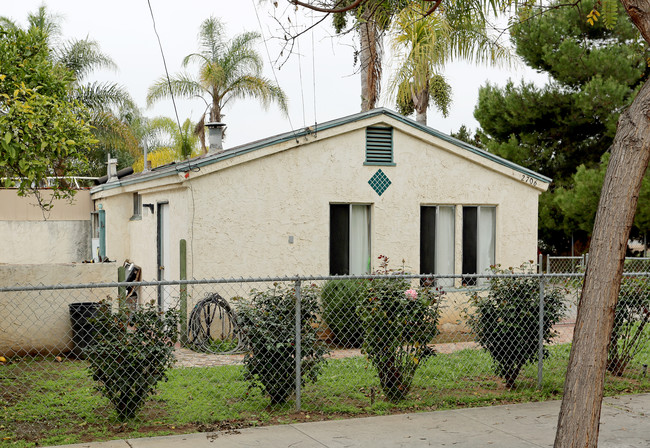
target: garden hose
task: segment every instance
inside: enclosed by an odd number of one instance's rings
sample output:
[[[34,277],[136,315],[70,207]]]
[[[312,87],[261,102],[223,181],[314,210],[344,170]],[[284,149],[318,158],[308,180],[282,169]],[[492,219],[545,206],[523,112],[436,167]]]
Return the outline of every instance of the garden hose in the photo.
[[[188,324],[188,344],[193,350],[213,354],[230,354],[244,352],[245,346],[238,327],[236,314],[227,301],[217,293],[208,293],[206,297],[197,303],[191,312]]]

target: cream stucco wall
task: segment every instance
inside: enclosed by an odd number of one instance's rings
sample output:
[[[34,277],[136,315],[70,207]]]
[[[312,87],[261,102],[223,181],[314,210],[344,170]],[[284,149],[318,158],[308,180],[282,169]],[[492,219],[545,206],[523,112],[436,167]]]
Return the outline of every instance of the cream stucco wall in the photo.
[[[196,194],[195,235],[211,235],[212,244],[195,245],[195,276],[246,276],[288,274],[327,274],[329,267],[329,203],[371,204],[372,214],[372,260],[381,254],[391,257],[394,266],[401,265],[401,259],[412,272],[419,269],[420,205],[452,204],[457,206],[456,261],[458,274],[462,264],[462,205],[497,205],[497,230],[496,261],[504,265],[516,265],[536,257],[537,237],[537,199],[540,191],[518,180],[516,172],[489,169],[444,148],[442,142],[436,147],[412,135],[399,131],[397,125],[394,134],[395,167],[365,166],[365,127],[330,138],[320,138],[299,147],[233,166],[210,176],[204,176],[195,181],[195,191],[213,194]],[[380,197],[367,182],[380,168],[393,183]],[[289,235],[294,237],[293,244],[289,244]]]
[[[91,259],[90,238],[90,220],[70,221],[0,221],[0,235],[3,241],[0,253],[0,263],[14,263],[18,264],[31,263],[68,263],[79,262]]]
[[[130,221],[133,191],[141,192],[144,203],[169,202],[172,215],[171,244],[174,249],[170,278],[178,278],[178,240],[183,237],[188,243],[189,277],[200,278],[306,274],[317,275],[327,274],[329,269],[329,203],[371,204],[372,260],[381,254],[389,256],[395,267],[404,263],[412,272],[419,270],[420,214],[421,205],[456,205],[456,272],[460,273],[462,265],[462,205],[493,205],[497,207],[496,226],[496,262],[506,266],[516,266],[537,256],[537,196],[548,186],[542,182],[536,187],[527,184],[521,173],[422,132],[396,120],[381,116],[343,125],[294,141],[283,142],[202,167],[198,172],[192,171],[187,178],[181,174],[100,191],[92,196],[107,209],[107,249],[110,260],[128,258],[142,266],[145,279],[154,278],[156,250],[156,217],[145,210],[140,221]],[[365,126],[383,123],[394,127],[394,157],[396,166],[365,166]],[[380,197],[367,182],[379,168],[393,183]]]
[[[0,333],[0,355],[7,356],[30,354],[57,354],[72,350],[72,332],[68,305],[77,302],[96,302],[109,296],[116,297],[117,288],[95,288],[93,289],[68,289],[33,291],[0,292]],[[117,267],[115,263],[88,263],[86,264],[48,264],[0,265],[0,286],[29,285],[85,284],[92,283],[112,282],[117,280]]]
[[[33,196],[19,197],[15,189],[0,189],[0,236],[3,242],[2,250],[0,250],[0,263],[65,263],[80,262],[91,258],[90,239],[90,215],[92,203],[89,190],[77,191],[72,201],[55,200],[50,211],[42,212]],[[51,190],[40,190],[45,202],[49,201]]]

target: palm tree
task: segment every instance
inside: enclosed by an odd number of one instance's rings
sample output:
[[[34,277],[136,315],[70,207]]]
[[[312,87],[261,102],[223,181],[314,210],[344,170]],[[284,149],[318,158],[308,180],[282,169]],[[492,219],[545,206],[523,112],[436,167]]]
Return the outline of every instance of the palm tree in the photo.
[[[262,76],[263,60],[253,47],[260,35],[254,32],[245,32],[236,36],[230,41],[224,40],[224,28],[220,20],[211,16],[201,24],[198,36],[199,44],[199,52],[190,54],[183,59],[183,67],[187,67],[192,62],[198,62],[199,66],[198,78],[181,72],[168,80],[165,76],[158,79],[149,89],[146,104],[150,105],[161,99],[170,97],[172,93],[180,97],[204,99],[207,109],[202,115],[195,129],[205,152],[205,136],[204,129],[206,114],[209,110],[209,122],[218,122],[222,120],[224,107],[232,100],[251,98],[259,100],[266,109],[272,102],[276,102],[284,114],[288,112],[286,95],[280,87]]]
[[[359,5],[358,9],[340,13],[333,13],[333,25],[337,33],[348,33],[346,29],[348,16],[354,15],[354,27],[359,37],[359,46],[358,57],[361,85],[361,112],[367,111],[375,108],[379,99],[382,73],[383,41],[384,33],[389,29],[396,14],[408,5],[411,0],[366,0]],[[337,2],[335,6],[345,6],[344,2]]]
[[[199,142],[199,138],[193,131],[194,127],[190,119],[186,119],[180,128],[174,120],[168,117],[158,117],[151,119],[147,119],[143,117],[142,125],[139,132],[141,139],[148,149],[148,155],[147,159],[152,162],[152,167],[154,167],[196,156],[200,154]],[[138,172],[143,170],[144,166],[144,161],[142,155],[133,165],[134,171]]]
[[[394,23],[392,45],[400,66],[391,83],[391,90],[397,94],[397,105],[401,113],[409,115],[415,111],[417,122],[427,125],[427,111],[431,100],[446,117],[451,100],[451,88],[440,72],[444,65],[452,60],[460,59],[478,63],[498,64],[503,61],[508,61],[510,56],[508,50],[488,34],[488,23],[479,0],[463,0],[455,2],[448,2],[445,8],[428,15],[424,15],[430,6],[425,2],[417,1],[399,13]],[[473,14],[467,14],[468,6],[472,9]]]

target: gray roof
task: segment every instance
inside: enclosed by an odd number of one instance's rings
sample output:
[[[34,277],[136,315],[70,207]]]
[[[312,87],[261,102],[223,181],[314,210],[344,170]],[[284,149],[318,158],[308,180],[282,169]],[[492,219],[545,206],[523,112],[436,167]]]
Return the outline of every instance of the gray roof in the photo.
[[[351,115],[333,120],[310,127],[284,133],[238,146],[218,153],[214,153],[183,161],[160,166],[149,171],[138,173],[122,178],[118,181],[94,187],[90,192],[96,192],[173,175],[181,172],[185,172],[277,144],[307,136],[317,132],[380,115],[384,115],[408,125],[425,133],[450,143],[499,164],[512,169],[542,182],[550,183],[552,179],[500,157],[424,125],[386,108],[377,108],[372,110]]]

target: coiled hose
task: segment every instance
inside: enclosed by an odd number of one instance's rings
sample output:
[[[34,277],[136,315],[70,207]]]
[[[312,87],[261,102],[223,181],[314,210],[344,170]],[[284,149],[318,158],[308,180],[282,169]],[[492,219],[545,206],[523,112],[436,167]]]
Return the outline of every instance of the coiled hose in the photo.
[[[243,352],[246,347],[238,327],[236,314],[227,301],[217,293],[210,293],[195,305],[190,315],[188,326],[188,343],[193,350],[213,354],[231,354]]]

